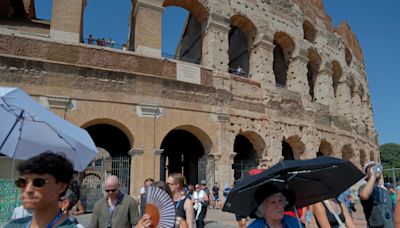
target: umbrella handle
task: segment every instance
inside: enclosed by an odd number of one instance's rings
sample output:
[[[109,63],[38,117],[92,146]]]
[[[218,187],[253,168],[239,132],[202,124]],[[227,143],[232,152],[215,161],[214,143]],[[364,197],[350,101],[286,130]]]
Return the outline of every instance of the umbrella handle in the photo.
[[[18,116],[12,127],[5,138],[0,147],[0,152],[6,142],[13,131],[18,122],[22,119],[24,111],[25,110],[21,110],[21,112]]]
[[[295,213],[297,218],[298,218],[298,221],[299,227],[303,227],[302,226],[299,215],[297,209],[295,205],[293,205],[293,209]]]

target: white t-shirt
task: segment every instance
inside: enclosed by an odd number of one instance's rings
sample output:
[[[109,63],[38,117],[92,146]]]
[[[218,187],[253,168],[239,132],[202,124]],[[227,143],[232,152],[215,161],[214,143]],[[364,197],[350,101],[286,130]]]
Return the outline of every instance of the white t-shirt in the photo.
[[[204,190],[200,190],[199,192],[195,191],[193,194],[193,196],[192,196],[195,202],[201,202],[205,201],[206,193]]]

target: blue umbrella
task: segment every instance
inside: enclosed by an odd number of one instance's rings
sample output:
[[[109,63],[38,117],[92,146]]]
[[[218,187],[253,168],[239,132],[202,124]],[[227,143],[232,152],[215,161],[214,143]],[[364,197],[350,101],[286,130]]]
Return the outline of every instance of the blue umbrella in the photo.
[[[50,151],[63,154],[72,162],[76,171],[83,171],[89,162],[97,155],[98,151],[92,139],[86,131],[61,118],[38,103],[23,91],[17,88],[4,87],[0,87],[0,121],[1,125],[0,132],[0,153],[16,159],[24,160],[28,159],[45,151]]]

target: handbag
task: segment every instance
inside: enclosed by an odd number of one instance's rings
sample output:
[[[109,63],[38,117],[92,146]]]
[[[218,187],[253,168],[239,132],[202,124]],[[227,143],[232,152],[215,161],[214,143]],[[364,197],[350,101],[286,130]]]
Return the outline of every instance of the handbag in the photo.
[[[336,212],[333,209],[330,204],[328,200],[324,200],[323,202],[328,209],[331,214],[333,214],[337,221],[339,225],[339,228],[346,228],[346,226],[338,216]],[[343,208],[342,209],[343,211]]]

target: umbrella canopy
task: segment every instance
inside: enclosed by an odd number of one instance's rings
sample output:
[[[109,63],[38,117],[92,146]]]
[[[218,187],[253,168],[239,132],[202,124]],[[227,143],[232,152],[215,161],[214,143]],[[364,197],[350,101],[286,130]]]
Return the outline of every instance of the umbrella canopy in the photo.
[[[86,131],[61,118],[44,107],[23,91],[17,88],[0,87],[0,121],[1,125],[0,132],[0,153],[16,159],[25,160],[48,150],[57,153],[63,153],[72,162],[76,171],[83,171],[89,162],[96,156],[98,151],[92,139]]]
[[[292,190],[295,194],[295,206],[299,208],[337,196],[362,178],[365,175],[349,161],[331,157],[318,157],[318,158],[307,160],[294,160],[282,161],[261,173],[244,179],[237,184],[230,192],[223,208],[224,211],[231,212],[245,216],[253,215],[257,207],[255,196],[256,190],[263,186],[272,184],[281,190]]]

